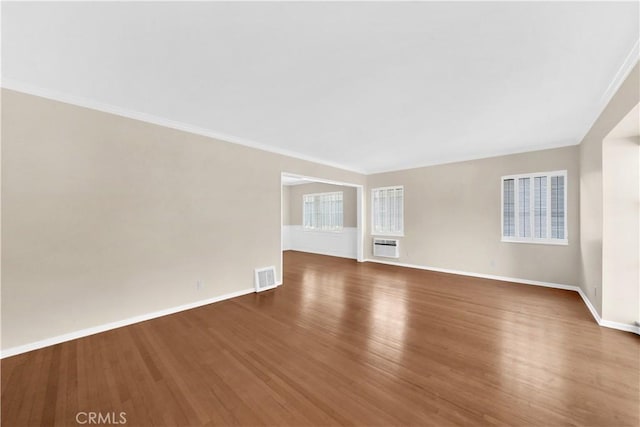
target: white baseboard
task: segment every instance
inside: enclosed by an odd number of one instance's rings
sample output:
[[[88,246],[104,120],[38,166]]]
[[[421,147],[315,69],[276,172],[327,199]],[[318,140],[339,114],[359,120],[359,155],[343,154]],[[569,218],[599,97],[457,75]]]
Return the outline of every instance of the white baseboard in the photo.
[[[12,356],[80,338],[145,321],[183,311],[237,297],[255,292],[255,288],[250,288],[203,300],[133,317],[93,327],[80,330],[27,344],[6,349],[1,352],[0,359]],[[282,284],[281,281],[278,285]]]
[[[10,348],[0,353],[0,359],[12,356],[99,333],[183,311],[248,294],[255,292],[254,287],[216,297],[137,316],[61,335],[27,344]],[[554,288],[578,292],[587,307],[596,321],[600,326],[634,333],[640,335],[640,327],[601,319],[595,308],[579,286],[537,281],[454,270],[372,259],[366,259],[363,261],[403,267],[474,277]],[[277,282],[278,287],[283,282]]]
[[[538,286],[574,291],[578,293],[596,321],[600,326],[634,333],[640,335],[640,326],[631,325],[602,319],[593,305],[579,286],[562,284],[550,282],[535,281],[533,280],[508,277],[446,269],[390,261],[386,261],[375,259],[366,259],[363,261],[390,265],[439,272],[481,278]]]
[[[480,278],[525,284],[530,285],[547,287],[559,289],[575,291],[578,292],[579,287],[574,285],[561,284],[557,283],[547,282],[493,275],[447,269],[403,263],[373,259],[366,259],[365,262],[370,262],[418,269],[451,274],[461,275]]]
[[[578,292],[591,313],[596,321],[599,325],[605,327],[634,333],[640,335],[640,326],[633,325],[617,322],[606,320],[601,318],[597,311],[582,289],[579,287]]]
[[[626,324],[607,320],[602,320],[598,325],[609,328],[614,329],[630,332],[640,335],[640,326]]]
[[[600,316],[595,308],[584,292],[581,288],[578,288],[577,292],[578,292],[582,299],[585,304],[598,324],[600,325],[602,324],[602,320]]]

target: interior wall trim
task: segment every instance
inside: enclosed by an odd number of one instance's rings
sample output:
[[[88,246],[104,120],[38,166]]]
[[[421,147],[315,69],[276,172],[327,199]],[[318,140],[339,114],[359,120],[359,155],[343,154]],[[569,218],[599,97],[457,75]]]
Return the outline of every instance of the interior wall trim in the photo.
[[[563,284],[525,279],[471,272],[427,266],[389,261],[376,259],[371,258],[364,261],[403,267],[418,269],[444,273],[460,275],[494,280],[518,283],[530,285],[547,287],[566,290],[577,291],[580,287],[573,285]]]
[[[250,288],[207,299],[169,308],[81,330],[10,348],[3,350],[0,354],[1,359],[80,338],[145,321],[191,309],[256,292],[254,288]],[[578,293],[597,323],[603,327],[634,333],[640,335],[640,326],[630,325],[602,319],[593,305],[579,286],[539,281],[455,270],[373,259],[365,259],[364,262],[370,262],[406,268],[410,268],[452,274],[537,286],[573,291]],[[277,285],[283,285],[279,281]]]
[[[640,335],[640,326],[631,325],[602,319],[593,305],[579,286],[539,281],[478,273],[432,267],[427,266],[374,259],[370,258],[363,261],[402,267],[452,274],[509,282],[529,285],[546,287],[577,292],[580,296],[595,320],[600,326],[623,331],[630,332]]]
[[[340,231],[336,232],[330,231],[313,231],[305,230],[302,225],[282,225],[283,245],[282,243],[283,250],[289,250],[312,253],[331,256],[354,259],[358,259],[358,250],[357,246],[358,232],[358,227],[345,227]]]
[[[590,301],[582,289],[578,287],[578,292],[586,305],[592,314],[597,323],[601,326],[609,328],[614,329],[630,332],[640,335],[640,326],[633,325],[602,319],[595,308]]]
[[[262,143],[182,122],[105,103],[74,95],[62,93],[28,84],[14,79],[2,78],[1,87],[7,89],[76,106],[98,111],[165,127],[211,138],[223,142],[236,144],[268,152],[315,163],[364,175],[364,171],[355,169],[338,163],[332,162],[284,149],[273,147]]]
[[[588,122],[589,126],[585,130],[578,142],[581,143],[609,104],[620,87],[624,83],[636,64],[640,61],[640,38],[638,38],[620,65],[612,79],[599,100],[598,108],[593,110],[592,119]]]
[[[186,304],[144,314],[121,320],[112,322],[97,326],[76,331],[34,342],[23,345],[10,348],[2,351],[0,355],[1,359],[28,352],[34,350],[81,338],[118,328],[172,314],[225,300],[245,295],[255,292],[255,288],[250,288]],[[280,281],[277,285],[283,284]]]

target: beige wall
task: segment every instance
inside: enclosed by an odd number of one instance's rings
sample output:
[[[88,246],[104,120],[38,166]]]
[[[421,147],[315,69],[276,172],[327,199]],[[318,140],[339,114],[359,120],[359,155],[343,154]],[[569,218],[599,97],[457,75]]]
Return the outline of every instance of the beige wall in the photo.
[[[4,349],[253,287],[253,268],[271,265],[280,268],[281,171],[364,185],[365,177],[358,174],[142,122],[11,91],[2,90],[2,344]],[[195,288],[199,279],[205,284],[200,291]]]
[[[637,64],[604,110],[597,119],[580,144],[580,209],[581,213],[580,234],[580,263],[579,268],[580,278],[579,282],[580,286],[599,314],[602,316],[602,261],[603,257],[602,248],[603,224],[603,188],[602,165],[603,140],[616,125],[640,102],[640,71]]]
[[[601,314],[603,222],[602,139],[639,100],[638,67],[636,67],[579,146],[366,176],[359,174],[20,93],[2,89],[2,349],[6,349],[71,332],[251,288],[254,268],[269,265],[280,267],[281,172],[365,185],[367,189],[390,185],[405,185],[405,230],[399,262],[517,278],[580,285]],[[569,192],[568,208],[569,246],[553,246],[500,242],[500,179],[501,175],[567,169]],[[365,257],[371,258],[370,211],[367,207]],[[195,285],[199,279],[205,285],[198,291]]]
[[[302,196],[306,194],[343,191],[344,219],[343,227],[357,227],[357,191],[355,187],[341,186],[322,183],[311,183],[305,184],[289,186],[290,197],[289,202],[289,221],[284,225],[302,225]]]
[[[404,236],[400,238],[400,260],[386,260],[431,267],[572,285],[578,284],[577,266],[579,259],[579,185],[578,148],[574,146],[564,148],[441,165],[373,175],[368,177],[368,188],[403,185],[405,193]],[[568,170],[568,246],[501,242],[501,177],[505,175],[562,170]],[[371,236],[369,226],[364,256],[372,259]],[[369,208],[367,218],[372,215]]]
[[[603,258],[602,317],[606,320],[633,325],[634,321],[640,321],[640,136],[615,139],[605,139],[603,147],[603,196],[604,200],[603,221]]]

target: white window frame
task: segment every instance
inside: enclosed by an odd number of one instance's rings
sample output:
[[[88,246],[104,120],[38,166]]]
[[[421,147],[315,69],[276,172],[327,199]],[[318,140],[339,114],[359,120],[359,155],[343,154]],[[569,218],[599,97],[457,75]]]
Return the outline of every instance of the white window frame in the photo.
[[[501,202],[500,206],[501,234],[501,241],[512,243],[528,243],[554,245],[568,245],[569,229],[567,220],[568,202],[568,179],[566,170],[544,172],[501,176]],[[524,178],[529,178],[529,182],[530,188],[529,193],[531,198],[533,198],[534,190],[534,177],[547,177],[546,212],[547,210],[546,227],[548,237],[544,238],[536,238],[534,228],[535,215],[534,214],[534,204],[530,203],[530,223],[531,237],[519,237],[519,190],[518,192],[519,179]],[[564,239],[551,238],[551,220],[552,216],[551,207],[551,177],[562,176],[564,179]],[[515,220],[513,237],[504,235],[504,186],[505,180],[510,180],[514,179],[514,218]]]
[[[342,233],[344,228],[344,191],[335,191],[333,192],[313,193],[303,194],[302,199],[302,225],[303,231],[315,232],[338,233]],[[328,195],[334,195],[336,194],[340,194],[342,199],[342,223],[339,227],[331,228],[327,228],[308,226],[305,223],[305,197],[309,196],[314,197],[318,197]]]
[[[404,186],[400,185],[393,186],[379,187],[371,189],[371,232],[372,236],[385,236],[404,237],[404,216],[405,208],[404,210],[405,195]],[[375,191],[384,190],[389,190],[392,189],[402,189],[402,213],[401,224],[402,226],[400,230],[396,232],[387,232],[379,231],[375,230],[375,223],[374,200],[374,195]]]

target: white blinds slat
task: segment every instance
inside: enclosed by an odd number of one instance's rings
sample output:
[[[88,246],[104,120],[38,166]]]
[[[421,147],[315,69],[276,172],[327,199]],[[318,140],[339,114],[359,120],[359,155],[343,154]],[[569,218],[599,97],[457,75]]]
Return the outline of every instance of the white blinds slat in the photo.
[[[530,230],[530,178],[520,178],[518,186],[519,186],[519,237],[531,237]]]
[[[564,222],[565,214],[565,206],[564,195],[565,191],[564,186],[564,176],[551,176],[551,230],[552,238],[560,239],[564,239],[564,230],[565,226]]]
[[[508,237],[515,237],[515,212],[514,183],[514,179],[508,179],[503,181],[503,236]]]
[[[534,234],[536,238],[547,238],[546,222],[547,214],[547,209],[546,204],[547,198],[546,194],[547,190],[547,176],[534,177]]]

